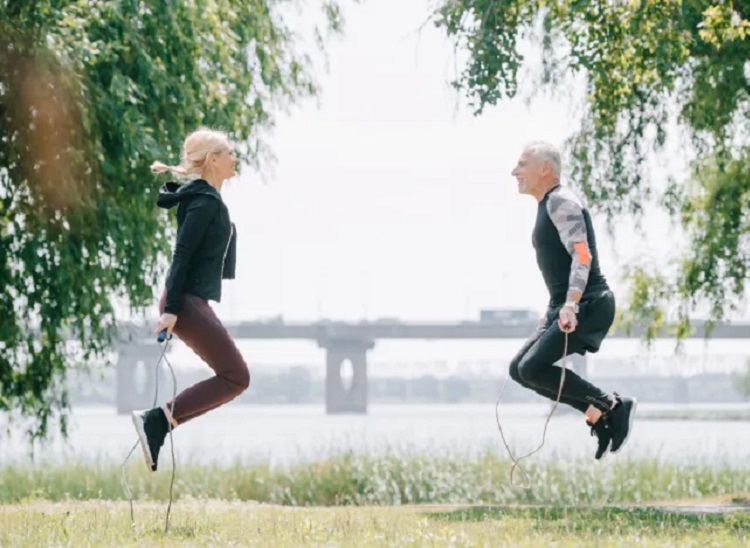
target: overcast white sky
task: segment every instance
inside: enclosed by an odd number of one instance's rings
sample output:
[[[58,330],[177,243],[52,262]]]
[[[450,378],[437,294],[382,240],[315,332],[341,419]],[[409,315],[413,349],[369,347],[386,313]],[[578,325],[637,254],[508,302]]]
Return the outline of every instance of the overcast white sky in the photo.
[[[430,25],[416,32],[428,15],[429,1],[377,0],[346,7],[346,35],[329,45],[330,72],[318,74],[323,93],[318,101],[308,101],[280,118],[270,141],[278,160],[273,175],[265,184],[249,170],[223,190],[239,235],[237,280],[225,283],[225,299],[215,310],[225,321],[280,315],[288,319],[348,319],[392,317],[429,320],[474,318],[483,307],[528,307],[543,310],[548,297],[536,265],[530,235],[537,207],[533,197],[517,195],[516,184],[509,174],[525,141],[544,139],[560,145],[577,124],[568,103],[539,99],[528,108],[519,100],[499,105],[477,118],[464,106],[456,110],[457,96],[447,83],[455,73],[452,46],[442,33]],[[600,219],[597,223],[602,267],[622,300],[619,281],[620,267],[643,249],[659,254],[669,247],[670,227],[660,219],[650,219],[650,245],[630,235],[625,221],[615,254]]]
[[[530,234],[538,206],[533,198],[519,195],[510,173],[525,142],[543,138],[559,145],[578,126],[570,103],[538,99],[528,109],[521,100],[504,103],[476,119],[465,106],[456,111],[457,96],[447,83],[456,74],[452,46],[439,30],[429,26],[416,33],[429,14],[429,0],[372,0],[346,8],[346,36],[330,44],[330,72],[318,74],[322,92],[318,102],[310,100],[280,118],[270,142],[278,159],[273,176],[265,184],[249,169],[222,191],[239,232],[237,280],[224,282],[224,301],[214,307],[222,320],[233,321],[283,315],[287,320],[400,318],[406,320],[456,320],[477,317],[483,307],[529,307],[542,311],[549,299],[536,265]],[[380,341],[368,359],[377,364],[373,374],[386,374],[389,364],[401,374],[408,374],[408,363],[421,375],[429,371],[421,361],[438,359],[457,366],[464,358],[494,360],[492,367],[516,353],[518,341],[431,342]],[[621,304],[626,299],[619,275],[626,264],[649,257],[658,264],[679,249],[680,236],[661,215],[648,215],[648,242],[635,235],[627,218],[618,223],[616,245],[606,236],[602,220],[595,218],[601,263]],[[308,341],[239,341],[253,366],[266,363],[321,363],[323,351]],[[636,341],[609,341],[598,358],[631,356],[638,361],[647,353]],[[197,364],[201,361],[180,343],[175,348],[174,363]],[[703,341],[688,341],[686,349],[690,355],[704,355]],[[673,341],[660,341],[656,349],[660,355],[672,355]],[[742,354],[731,341],[721,341],[718,348],[723,353]],[[682,163],[679,152],[667,159],[674,165]],[[307,16],[299,25],[310,27]]]

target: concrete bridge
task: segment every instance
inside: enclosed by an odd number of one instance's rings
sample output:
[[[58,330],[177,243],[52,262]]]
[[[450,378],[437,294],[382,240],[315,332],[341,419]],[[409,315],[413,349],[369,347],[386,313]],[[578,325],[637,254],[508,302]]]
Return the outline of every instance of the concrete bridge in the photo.
[[[537,322],[525,319],[517,321],[407,322],[395,320],[352,322],[314,322],[286,323],[279,321],[226,323],[226,328],[236,340],[310,340],[326,351],[326,413],[367,413],[367,352],[375,347],[376,341],[385,339],[422,340],[526,339],[535,328]],[[120,351],[117,367],[117,407],[119,413],[127,413],[133,409],[147,407],[152,403],[155,377],[152,369],[162,351],[151,332],[154,321],[147,325],[121,324],[119,328]],[[750,339],[750,323],[717,324],[710,333],[711,339]],[[611,338],[640,338],[644,330],[637,326],[628,334],[622,329],[612,332]],[[351,362],[353,377],[350,387],[345,388],[342,379],[342,366],[346,361]],[[694,331],[689,338],[706,338],[706,325],[702,322],[693,322]],[[573,356],[571,361],[576,371],[586,374],[585,357]],[[140,369],[140,375],[145,375],[145,383],[135,382]],[[161,387],[172,387],[164,376]],[[659,337],[670,337],[665,332]]]

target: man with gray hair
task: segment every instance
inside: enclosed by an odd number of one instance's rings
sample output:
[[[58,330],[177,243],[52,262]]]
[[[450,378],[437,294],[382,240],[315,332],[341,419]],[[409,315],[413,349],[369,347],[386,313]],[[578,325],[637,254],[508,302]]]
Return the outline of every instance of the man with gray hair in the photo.
[[[562,369],[553,365],[562,358],[567,338],[567,354],[598,351],[613,322],[615,314],[615,298],[600,270],[594,231],[589,213],[582,200],[569,188],[560,184],[561,160],[559,151],[551,144],[544,142],[532,142],[525,147],[511,175],[517,179],[519,193],[532,195],[538,202],[537,216],[532,236],[538,265],[550,295],[547,312],[535,332],[510,363],[510,376],[518,383],[554,401],[558,395]],[[567,371],[559,401],[584,413],[592,434],[598,437],[598,445],[595,457],[598,461],[610,451],[614,454],[624,445],[630,435],[637,402],[634,398],[606,393],[572,371]]]

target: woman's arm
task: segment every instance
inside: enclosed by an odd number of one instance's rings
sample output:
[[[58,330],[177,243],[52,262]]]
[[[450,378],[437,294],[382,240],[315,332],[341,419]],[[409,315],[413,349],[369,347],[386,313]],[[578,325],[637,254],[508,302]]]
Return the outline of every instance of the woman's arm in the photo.
[[[203,238],[209,224],[215,216],[219,206],[218,200],[212,197],[200,195],[192,199],[187,206],[185,217],[178,231],[171,265],[166,279],[166,296],[165,313],[175,314],[179,312],[189,262],[195,250]]]

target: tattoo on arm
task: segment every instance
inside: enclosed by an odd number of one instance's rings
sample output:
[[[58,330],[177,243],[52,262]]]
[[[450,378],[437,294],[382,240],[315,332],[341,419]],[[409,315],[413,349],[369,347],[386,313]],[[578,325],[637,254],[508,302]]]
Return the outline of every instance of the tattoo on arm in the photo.
[[[571,195],[558,191],[549,196],[547,207],[550,218],[557,229],[562,243],[572,258],[569,282],[569,292],[584,292],[589,276],[591,257],[587,241],[587,234],[582,205]]]

